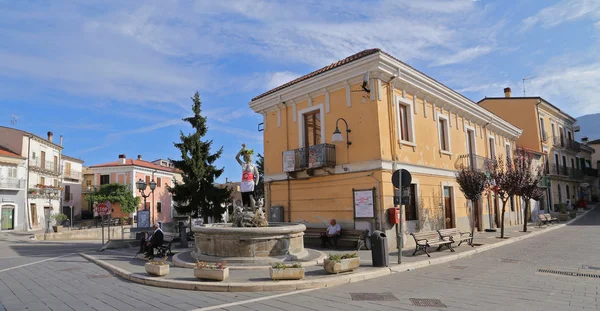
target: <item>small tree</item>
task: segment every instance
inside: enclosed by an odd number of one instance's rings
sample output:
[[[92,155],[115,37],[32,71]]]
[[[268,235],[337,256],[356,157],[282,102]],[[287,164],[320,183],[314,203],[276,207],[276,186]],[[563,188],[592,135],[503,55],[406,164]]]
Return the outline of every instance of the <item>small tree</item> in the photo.
[[[517,176],[509,158],[506,159],[506,166],[501,158],[500,158],[491,165],[490,169],[490,189],[499,197],[502,202],[502,206],[500,223],[501,229],[501,238],[504,238],[505,221],[505,213],[508,200],[516,193],[515,180]]]
[[[475,215],[474,210],[476,207],[477,201],[481,198],[482,194],[486,187],[487,183],[487,178],[484,173],[473,168],[464,168],[459,171],[456,179],[461,191],[464,195],[466,199],[472,202],[471,213],[471,219],[470,223],[471,229],[471,235],[473,236],[475,227],[477,223],[477,219],[475,219]]]
[[[118,203],[120,204],[121,211],[125,214],[130,214],[136,211],[141,202],[141,197],[135,197],[131,190],[130,186],[122,184],[116,183],[111,183],[103,185],[96,191],[88,194],[88,201],[93,202],[100,203],[109,201],[111,204]]]
[[[259,180],[258,184],[255,188],[255,197],[257,200],[263,198],[264,198],[264,158],[261,154],[257,154],[256,166],[258,170],[259,174]]]
[[[540,169],[534,169],[533,164],[533,158],[532,154],[524,149],[521,148],[516,151],[513,161],[516,176],[515,180],[516,194],[522,197],[525,201],[525,208],[523,211],[523,232],[527,232],[527,227],[530,203],[531,199],[540,200],[543,196],[543,191],[539,186],[542,177]]]

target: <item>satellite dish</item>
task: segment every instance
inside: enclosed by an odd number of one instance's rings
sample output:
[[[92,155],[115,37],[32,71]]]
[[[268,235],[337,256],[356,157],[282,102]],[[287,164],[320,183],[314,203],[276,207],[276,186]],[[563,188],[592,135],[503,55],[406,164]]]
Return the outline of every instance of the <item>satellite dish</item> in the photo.
[[[365,92],[370,93],[370,89],[368,87],[369,85],[370,75],[368,71],[363,75],[363,79],[362,88]]]

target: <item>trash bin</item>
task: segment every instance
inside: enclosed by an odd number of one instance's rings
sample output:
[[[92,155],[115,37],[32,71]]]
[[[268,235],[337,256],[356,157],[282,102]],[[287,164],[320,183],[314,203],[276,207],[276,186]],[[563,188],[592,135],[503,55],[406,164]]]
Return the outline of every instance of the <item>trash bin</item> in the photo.
[[[373,267],[385,267],[389,265],[389,256],[386,233],[377,230],[372,233],[371,238],[372,263]]]

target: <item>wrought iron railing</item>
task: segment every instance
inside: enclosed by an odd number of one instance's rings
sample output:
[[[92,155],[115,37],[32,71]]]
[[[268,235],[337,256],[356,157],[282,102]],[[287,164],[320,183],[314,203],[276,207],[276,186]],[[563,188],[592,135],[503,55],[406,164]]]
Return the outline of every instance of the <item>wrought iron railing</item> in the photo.
[[[481,156],[472,154],[468,154],[466,155],[459,155],[457,160],[455,164],[455,168],[458,169],[472,168],[476,170],[485,171],[490,171],[497,160]]]
[[[60,172],[58,163],[56,163],[52,161],[43,161],[39,158],[35,158],[37,159],[31,159],[30,162],[30,166],[33,167],[50,171],[57,173]]]
[[[295,172],[309,169],[313,169],[327,167],[335,167],[336,161],[335,145],[329,144],[320,144],[304,148],[295,149],[283,152],[283,168],[284,172]]]
[[[559,148],[561,148],[575,152],[580,152],[581,150],[581,144],[578,142],[572,139],[558,137],[554,137],[553,140],[553,146]]]
[[[14,189],[24,189],[26,181],[24,179],[12,178],[0,178],[0,188],[7,189],[7,188]]]
[[[78,171],[70,170],[66,170],[63,172],[63,176],[64,178],[75,179],[81,179],[82,175],[82,172]]]
[[[594,177],[599,177],[599,174],[597,169],[587,168],[586,169],[585,174],[587,175],[585,176]]]
[[[570,168],[565,166],[551,165],[549,171],[550,175],[556,175],[568,177],[575,179],[583,179],[585,175],[585,172],[576,168]]]

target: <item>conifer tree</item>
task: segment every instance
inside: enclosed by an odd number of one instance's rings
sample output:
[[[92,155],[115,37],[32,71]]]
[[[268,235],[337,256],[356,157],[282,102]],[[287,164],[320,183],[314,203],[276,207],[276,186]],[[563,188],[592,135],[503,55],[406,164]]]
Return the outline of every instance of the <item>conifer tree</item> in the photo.
[[[260,154],[258,154],[257,157],[256,166],[259,172],[259,179],[260,177],[258,184],[255,188],[255,198],[257,199],[264,198],[264,157]]]
[[[181,160],[171,160],[175,168],[182,171],[183,183],[174,182],[173,186],[169,190],[173,195],[174,207],[178,213],[190,214],[194,217],[203,217],[206,223],[210,215],[216,221],[220,221],[225,210],[220,204],[227,202],[230,194],[228,189],[215,187],[215,182],[222,174],[225,168],[217,168],[214,163],[222,154],[222,146],[216,153],[211,153],[212,140],[201,140],[207,133],[206,117],[201,115],[201,102],[197,91],[192,98],[193,102],[192,106],[193,116],[182,119],[191,125],[194,130],[191,134],[187,135],[180,131],[180,142],[173,144],[181,153]]]

